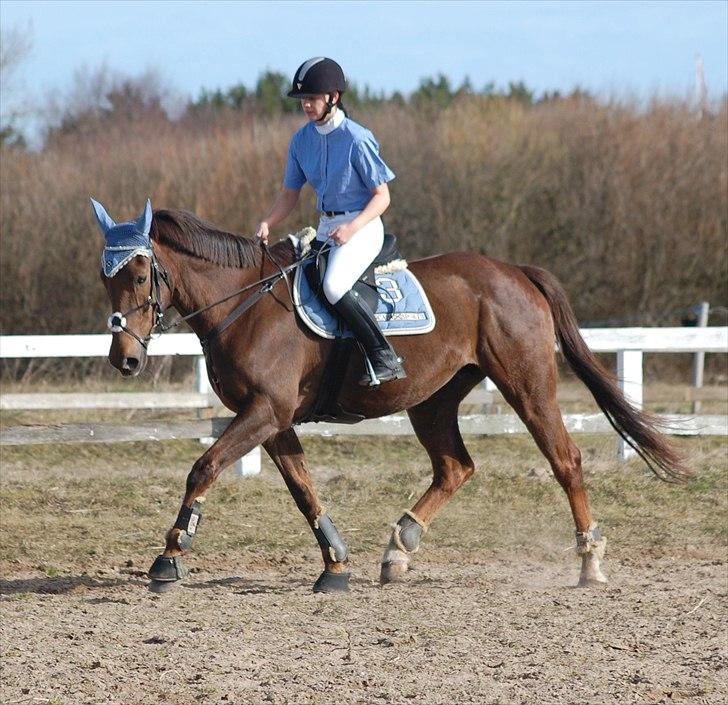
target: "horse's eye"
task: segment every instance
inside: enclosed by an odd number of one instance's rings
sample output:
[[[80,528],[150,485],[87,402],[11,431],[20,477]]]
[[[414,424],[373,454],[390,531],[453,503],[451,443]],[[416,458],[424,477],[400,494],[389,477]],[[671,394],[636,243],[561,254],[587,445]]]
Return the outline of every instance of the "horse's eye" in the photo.
[[[140,285],[146,282],[147,278],[146,274],[141,276],[138,276],[136,279],[136,284],[138,284]]]

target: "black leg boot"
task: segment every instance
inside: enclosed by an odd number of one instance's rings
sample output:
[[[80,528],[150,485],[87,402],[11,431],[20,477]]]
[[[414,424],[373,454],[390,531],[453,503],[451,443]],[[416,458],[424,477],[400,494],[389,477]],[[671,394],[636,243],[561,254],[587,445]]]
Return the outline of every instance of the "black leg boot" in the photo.
[[[367,373],[358,381],[361,386],[372,386],[387,381],[406,378],[406,374],[402,365],[403,359],[399,358],[385,337],[378,325],[369,307],[358,295],[355,291],[348,291],[338,302],[333,305],[339,315],[345,320],[357,340],[364,349],[372,367],[376,381]]]

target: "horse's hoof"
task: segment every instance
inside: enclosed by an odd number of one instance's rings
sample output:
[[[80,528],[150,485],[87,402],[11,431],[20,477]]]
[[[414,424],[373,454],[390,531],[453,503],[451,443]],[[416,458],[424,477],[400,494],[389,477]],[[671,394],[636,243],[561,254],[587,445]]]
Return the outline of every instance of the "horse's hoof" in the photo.
[[[402,581],[409,568],[408,563],[403,561],[389,561],[381,564],[380,581],[380,585],[385,585],[392,582]]]
[[[335,573],[327,571],[323,571],[313,586],[313,593],[326,593],[349,592],[349,583],[350,573]]]
[[[151,580],[148,586],[149,591],[156,594],[160,594],[168,592],[172,590],[177,586],[180,581],[176,580],[170,581],[165,581]]]
[[[171,557],[167,557],[159,555],[150,568],[147,575],[154,582],[175,582],[180,580],[187,576],[189,571],[184,564],[181,556]]]
[[[581,577],[577,585],[578,588],[603,588],[608,585],[608,581],[605,579],[599,579],[588,577]]]
[[[598,558],[591,554],[584,556],[579,580],[578,587],[601,587],[606,585],[608,581],[599,564]]]

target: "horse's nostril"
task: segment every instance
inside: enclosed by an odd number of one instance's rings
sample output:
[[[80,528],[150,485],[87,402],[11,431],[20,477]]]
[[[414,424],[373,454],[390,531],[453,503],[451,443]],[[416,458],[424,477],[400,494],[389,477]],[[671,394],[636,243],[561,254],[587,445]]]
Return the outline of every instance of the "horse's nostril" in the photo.
[[[122,369],[132,371],[136,370],[139,364],[138,358],[128,357],[123,359]]]

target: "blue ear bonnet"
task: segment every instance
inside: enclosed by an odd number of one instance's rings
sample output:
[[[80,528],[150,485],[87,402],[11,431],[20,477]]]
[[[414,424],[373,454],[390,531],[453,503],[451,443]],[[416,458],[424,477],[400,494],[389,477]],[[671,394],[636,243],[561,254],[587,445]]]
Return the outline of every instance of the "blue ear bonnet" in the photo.
[[[153,253],[149,235],[152,221],[152,213],[151,202],[147,200],[145,211],[137,220],[116,224],[100,203],[91,198],[91,203],[100,229],[105,240],[105,244],[102,255],[102,266],[105,276],[110,278],[114,276],[134,257],[140,255],[151,258]]]

